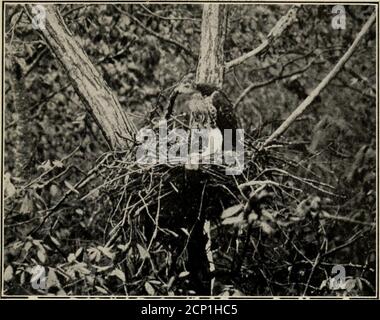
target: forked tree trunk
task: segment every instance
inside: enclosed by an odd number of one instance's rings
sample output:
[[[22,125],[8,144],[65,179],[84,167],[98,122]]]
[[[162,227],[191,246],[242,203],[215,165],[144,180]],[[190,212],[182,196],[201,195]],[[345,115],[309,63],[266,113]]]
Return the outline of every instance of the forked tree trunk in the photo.
[[[63,67],[72,83],[76,92],[87,110],[93,117],[97,123],[111,149],[118,149],[126,147],[129,141],[133,136],[136,130],[131,120],[128,119],[117,98],[87,55],[83,49],[78,43],[68,29],[62,18],[58,13],[53,5],[44,5],[46,12],[45,28],[39,30],[45,39],[52,52],[56,57]],[[33,6],[28,4],[25,7],[30,17],[33,18],[32,10]]]

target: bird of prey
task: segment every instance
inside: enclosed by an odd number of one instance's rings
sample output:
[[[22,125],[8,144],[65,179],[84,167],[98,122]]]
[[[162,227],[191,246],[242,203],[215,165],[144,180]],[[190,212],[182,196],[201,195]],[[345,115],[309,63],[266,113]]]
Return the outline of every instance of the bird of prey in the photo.
[[[171,115],[176,97],[180,94],[185,94],[189,96],[188,103],[191,116],[191,126],[194,127],[209,129],[209,136],[214,144],[213,151],[221,151],[223,143],[226,139],[233,140],[228,144],[235,148],[236,131],[238,123],[234,113],[233,106],[227,96],[220,90],[217,87],[206,84],[196,83],[194,79],[194,74],[189,74],[183,78],[179,84],[174,90],[169,100],[169,105],[167,109],[167,118]],[[226,129],[230,129],[230,132],[227,133]]]

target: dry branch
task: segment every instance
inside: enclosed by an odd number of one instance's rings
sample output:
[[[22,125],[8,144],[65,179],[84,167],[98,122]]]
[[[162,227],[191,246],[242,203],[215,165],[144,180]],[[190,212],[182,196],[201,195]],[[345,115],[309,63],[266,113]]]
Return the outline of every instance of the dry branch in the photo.
[[[266,40],[261,43],[258,47],[247,53],[238,58],[226,63],[225,68],[227,72],[234,67],[243,63],[250,58],[256,56],[260,53],[267,49],[272,42],[276,39],[282,35],[283,31],[289,27],[296,20],[296,16],[297,12],[301,5],[293,5],[289,10],[276,24],[271,30],[268,35]]]
[[[310,68],[314,61],[312,61],[309,63],[303,68],[299,70],[294,71],[294,72],[276,77],[271,78],[271,79],[260,82],[255,82],[251,84],[245,89],[243,91],[239,96],[234,104],[234,108],[236,108],[247,95],[253,90],[258,89],[271,84],[277,81],[292,77],[292,76],[303,73],[304,72]]]
[[[346,52],[334,67],[329,73],[310,94],[293,112],[271,136],[264,142],[263,147],[267,146],[269,144],[274,140],[284,133],[289,127],[307,108],[321,92],[338,73],[342,69],[344,65],[349,59],[352,55],[357,47],[360,41],[364,36],[375,21],[376,15],[374,12],[360,31],[352,44]]]
[[[121,9],[116,5],[114,5],[114,7],[118,12],[127,16],[144,30],[153,36],[163,41],[171,44],[177,47],[184,52],[193,58],[196,58],[196,55],[187,47],[181,43],[171,38],[166,37],[156,32],[145,26],[146,25],[133,15],[132,15],[125,11]]]

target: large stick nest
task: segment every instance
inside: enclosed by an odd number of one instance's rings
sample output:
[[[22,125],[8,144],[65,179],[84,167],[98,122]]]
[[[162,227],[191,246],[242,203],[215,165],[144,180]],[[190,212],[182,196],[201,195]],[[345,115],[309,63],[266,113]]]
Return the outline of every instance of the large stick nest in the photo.
[[[214,254],[227,264],[232,264],[230,245],[233,238],[256,229],[258,233],[270,237],[293,224],[302,222],[314,210],[318,209],[320,197],[308,197],[301,214],[292,204],[304,191],[296,187],[301,184],[317,191],[333,195],[330,191],[324,190],[319,182],[300,178],[287,172],[287,167],[293,163],[280,158],[278,150],[282,145],[260,148],[263,142],[259,139],[254,140],[245,136],[245,168],[241,175],[225,175],[226,165],[200,164],[197,170],[188,170],[184,164],[160,164],[142,165],[135,156],[138,145],[124,152],[107,153],[101,158],[99,170],[104,178],[101,190],[108,196],[112,204],[112,211],[109,218],[109,233],[107,245],[121,244],[127,253],[125,259],[130,272],[134,279],[144,276],[165,278],[174,274],[186,274],[186,249],[197,221],[210,220],[213,226],[211,230]],[[225,267],[221,262],[221,271]],[[234,252],[239,252],[239,247]]]

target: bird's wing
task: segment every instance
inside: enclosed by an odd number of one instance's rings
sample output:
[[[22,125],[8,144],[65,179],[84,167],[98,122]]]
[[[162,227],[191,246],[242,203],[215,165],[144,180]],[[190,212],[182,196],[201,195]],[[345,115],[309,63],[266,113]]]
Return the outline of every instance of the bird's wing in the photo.
[[[238,126],[237,118],[236,118],[232,103],[222,91],[218,90],[212,94],[212,103],[217,110],[217,125],[221,130],[226,129],[231,129],[236,130]]]

